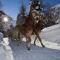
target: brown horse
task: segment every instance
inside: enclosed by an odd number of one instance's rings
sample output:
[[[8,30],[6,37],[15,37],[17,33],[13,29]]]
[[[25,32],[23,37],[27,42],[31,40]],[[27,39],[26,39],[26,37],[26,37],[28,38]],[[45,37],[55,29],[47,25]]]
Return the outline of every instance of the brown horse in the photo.
[[[32,33],[34,33],[41,43],[42,47],[45,47],[43,44],[41,39],[39,35],[39,32],[41,32],[41,30],[43,27],[43,21],[38,19],[38,24],[37,22],[36,24],[37,20],[34,20],[30,14],[29,16],[25,17],[24,16],[25,20],[24,24],[21,25],[17,24],[15,28],[11,28],[13,29],[8,31],[9,33],[8,32],[9,37],[17,40],[18,39],[19,40],[21,35],[24,35],[26,37],[26,41],[27,45],[26,45],[28,50],[30,50],[31,43],[31,39]]]
[[[32,20],[32,15],[31,17],[30,15],[25,18],[25,23],[21,25],[16,25],[16,27],[19,31],[18,37],[19,36],[20,38],[21,34],[25,36],[26,37],[26,41],[27,45],[26,45],[28,50],[30,50],[31,42],[31,38],[33,32],[37,37],[41,43],[42,47],[45,47],[43,44],[41,39],[39,35],[39,31],[41,31],[42,26],[41,22],[42,24],[42,21],[39,21],[36,25],[33,19]],[[40,23],[40,27],[39,25]]]

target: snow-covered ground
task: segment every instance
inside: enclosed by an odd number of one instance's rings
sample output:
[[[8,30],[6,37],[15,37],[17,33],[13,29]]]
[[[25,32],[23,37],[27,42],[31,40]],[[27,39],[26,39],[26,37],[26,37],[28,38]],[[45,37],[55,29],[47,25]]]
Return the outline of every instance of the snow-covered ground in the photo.
[[[49,46],[54,49],[59,49],[60,50],[60,24],[59,24],[49,27],[42,30],[42,34],[41,34],[41,37],[44,41],[46,41],[48,44],[50,44]],[[54,47],[56,47],[54,48]],[[51,44],[50,44],[51,43]],[[48,45],[47,45],[48,46]],[[52,46],[53,45],[53,46]]]
[[[10,42],[10,44],[8,38],[4,38],[2,44],[0,44],[0,60],[60,60],[60,25],[59,24],[57,25],[43,29],[40,35],[41,35],[42,40],[44,44],[46,47],[47,48],[42,48],[38,39],[36,42],[36,46],[33,45],[34,36],[32,36],[32,43],[31,50],[29,51],[26,50],[26,46],[24,45],[27,43],[23,42],[18,46],[17,47],[16,42]],[[25,40],[25,38],[22,39]]]

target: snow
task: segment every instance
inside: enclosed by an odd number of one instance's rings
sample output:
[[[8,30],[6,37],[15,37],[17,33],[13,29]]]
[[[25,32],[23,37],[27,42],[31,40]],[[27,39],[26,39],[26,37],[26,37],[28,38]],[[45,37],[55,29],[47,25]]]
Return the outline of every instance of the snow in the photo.
[[[60,28],[60,24],[56,24],[58,25],[54,25],[50,27],[45,28],[41,31],[45,31],[43,32],[47,31],[45,32],[52,30]]]
[[[42,33],[41,38],[42,38],[47,41],[59,44],[60,46],[60,24],[58,24],[47,28],[43,30],[42,29]]]
[[[29,51],[26,48],[25,44],[27,44],[24,42],[21,43],[18,47],[17,45],[16,42],[12,42],[10,41],[10,43],[9,43],[9,39],[7,37],[6,38],[3,38],[3,41],[2,44],[0,44],[0,60],[60,60],[60,25],[58,24],[58,25],[56,25],[49,27],[42,30],[41,36],[42,40],[45,46],[46,46],[46,48],[42,48],[40,44],[39,40],[36,41],[36,46],[33,45],[33,41],[34,41],[34,36],[32,36],[32,46],[31,46],[31,50]],[[23,41],[25,40],[25,38],[23,38]],[[0,43],[1,43],[1,42]]]
[[[9,45],[8,39],[9,40],[8,38],[3,38],[3,40],[4,41],[0,42],[0,60],[14,60],[13,55],[13,53],[11,47]]]
[[[54,9],[60,8],[60,4],[58,4],[54,6],[51,8],[56,8]]]

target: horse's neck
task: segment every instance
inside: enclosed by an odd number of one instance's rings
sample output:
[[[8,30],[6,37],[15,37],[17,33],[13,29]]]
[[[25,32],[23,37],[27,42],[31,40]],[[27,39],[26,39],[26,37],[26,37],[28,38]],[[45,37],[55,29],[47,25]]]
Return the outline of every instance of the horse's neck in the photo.
[[[25,23],[29,24],[33,23],[33,21],[31,16],[28,16],[25,21]]]
[[[43,20],[40,20],[37,22],[42,24],[43,22]]]

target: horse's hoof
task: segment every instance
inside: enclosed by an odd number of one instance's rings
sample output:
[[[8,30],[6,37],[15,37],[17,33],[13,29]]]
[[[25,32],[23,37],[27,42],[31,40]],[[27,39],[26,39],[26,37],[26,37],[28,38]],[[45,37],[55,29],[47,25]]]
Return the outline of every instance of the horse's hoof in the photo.
[[[43,48],[46,48],[44,47],[46,46],[42,45]]]
[[[29,51],[30,51],[30,48],[26,49]]]

